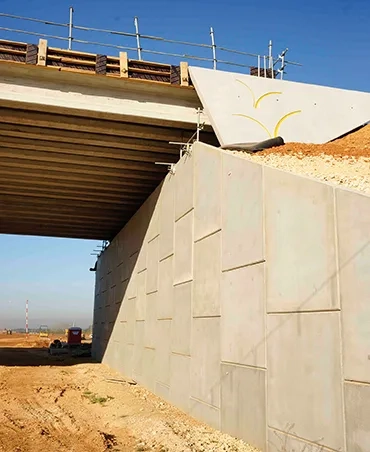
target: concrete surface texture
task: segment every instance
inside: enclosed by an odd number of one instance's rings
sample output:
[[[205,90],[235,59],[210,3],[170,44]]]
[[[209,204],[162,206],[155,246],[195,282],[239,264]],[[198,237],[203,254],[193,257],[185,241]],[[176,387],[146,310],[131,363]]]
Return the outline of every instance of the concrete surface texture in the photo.
[[[306,84],[221,71],[217,71],[196,67],[190,67],[189,71],[196,90],[221,144],[222,145],[257,142],[281,135],[286,142],[323,143],[338,137],[370,120],[370,93],[360,92]]]
[[[213,426],[244,440],[264,452],[365,452],[370,450],[370,377],[369,358],[370,340],[369,265],[370,197],[255,163],[204,144],[196,143],[190,154],[178,162],[174,175],[169,175],[114,240],[99,259],[97,268],[94,328],[94,355],[115,369],[133,378],[191,415]]]

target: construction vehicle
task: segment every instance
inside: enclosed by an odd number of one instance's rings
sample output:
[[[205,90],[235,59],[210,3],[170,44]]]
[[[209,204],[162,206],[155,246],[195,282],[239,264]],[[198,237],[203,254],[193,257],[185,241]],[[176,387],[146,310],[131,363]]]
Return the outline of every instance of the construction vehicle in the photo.
[[[49,354],[54,355],[64,355],[62,354],[78,357],[87,357],[91,356],[91,343],[82,343],[82,329],[78,327],[70,327],[67,331],[68,333],[66,342],[56,339],[50,343],[48,350]]]
[[[39,335],[40,339],[42,337],[48,338],[49,336],[49,329],[47,325],[41,325],[39,329]]]

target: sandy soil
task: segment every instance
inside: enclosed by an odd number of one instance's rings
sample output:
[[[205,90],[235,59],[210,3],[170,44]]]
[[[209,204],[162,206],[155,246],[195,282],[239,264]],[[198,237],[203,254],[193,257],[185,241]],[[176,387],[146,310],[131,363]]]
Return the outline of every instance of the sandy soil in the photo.
[[[46,349],[48,341],[32,336],[27,340],[24,335],[0,335],[0,452],[38,452],[42,451],[79,452],[127,451],[186,452],[234,451],[251,452],[257,450],[242,442],[214,430],[192,419],[135,383],[110,370],[104,365],[90,362],[86,359],[49,356]]]
[[[266,150],[253,154],[237,151],[232,153],[245,157],[250,160],[291,172],[315,178],[327,182],[357,190],[370,194],[370,124],[361,129],[343,138],[330,143],[319,145],[296,143],[288,143],[283,146]]]

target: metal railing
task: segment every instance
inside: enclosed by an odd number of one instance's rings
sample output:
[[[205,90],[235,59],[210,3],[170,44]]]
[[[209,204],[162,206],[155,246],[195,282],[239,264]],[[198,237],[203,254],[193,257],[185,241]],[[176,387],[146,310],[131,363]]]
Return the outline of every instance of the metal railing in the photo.
[[[216,45],[215,34],[213,27],[210,28],[210,44],[204,44],[164,38],[156,36],[141,34],[139,30],[139,17],[134,17],[134,32],[128,32],[83,26],[74,23],[74,9],[70,6],[69,13],[69,23],[62,23],[4,13],[0,13],[0,18],[26,22],[33,24],[65,29],[65,34],[61,36],[57,34],[43,33],[38,30],[26,30],[22,28],[15,28],[0,26],[0,31],[13,34],[23,34],[65,42],[69,51],[76,44],[98,48],[111,48],[121,51],[135,52],[138,60],[143,60],[143,54],[155,55],[158,59],[173,58],[198,61],[204,63],[210,63],[215,70],[221,65],[236,67],[236,68],[253,70],[255,75],[274,78],[278,76],[282,79],[287,66],[301,66],[301,64],[286,59],[287,48],[274,58],[272,50],[272,40],[268,46],[268,55],[261,55]],[[178,48],[191,47],[198,50],[200,54],[194,54],[171,52],[153,48],[153,43],[176,45]],[[119,38],[119,43],[108,43],[94,40],[82,39],[88,32],[92,35],[104,34]],[[129,38],[135,42],[135,46],[125,45]],[[228,59],[231,55],[240,59],[237,61]],[[152,43],[152,48],[145,47],[147,42]],[[123,46],[122,39],[126,40]]]

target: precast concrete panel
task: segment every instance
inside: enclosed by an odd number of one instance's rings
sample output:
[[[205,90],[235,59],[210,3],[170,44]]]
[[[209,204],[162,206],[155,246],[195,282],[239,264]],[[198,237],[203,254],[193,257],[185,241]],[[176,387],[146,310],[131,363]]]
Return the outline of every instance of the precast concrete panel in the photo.
[[[159,253],[159,237],[157,236],[148,243],[148,257],[147,274],[146,289],[146,293],[151,293],[158,290],[158,275]]]
[[[261,261],[264,259],[263,242],[263,207],[262,184],[262,165],[257,164],[227,153],[222,153],[222,269],[226,270]]]
[[[199,143],[195,143],[193,147],[194,171],[194,205],[195,209],[194,218],[194,239],[198,240],[221,229],[221,176],[222,154],[214,147]]]
[[[156,364],[156,360],[157,350],[155,349],[144,347],[143,356],[143,369],[142,384],[146,386],[150,391],[154,392],[156,387],[155,372],[152,372]]]
[[[170,401],[176,406],[189,414],[190,408],[190,357],[173,353],[172,352],[170,359]]]
[[[143,375],[143,364],[144,342],[144,335],[145,321],[136,321],[135,328],[135,340],[134,344],[133,365],[133,376],[137,381],[141,382]]]
[[[259,449],[263,452],[267,450],[266,443],[266,370],[230,364],[221,364],[221,429],[231,435],[244,440],[249,444]]]
[[[137,283],[137,287],[136,308],[136,320],[145,320],[146,318],[146,282],[147,272],[146,270],[136,275]]]
[[[132,377],[133,375],[133,367],[134,349],[134,345],[132,344],[125,344],[127,345],[122,345],[122,373],[128,377]]]
[[[337,450],[344,450],[344,430],[341,357],[340,312],[318,313],[272,314],[268,316],[267,353],[268,385],[268,426],[286,432],[310,442],[318,441],[322,445]]]
[[[264,263],[244,267],[230,271],[224,272],[221,277],[221,360],[227,362],[247,365],[264,368],[266,367],[265,338],[265,305],[264,282]]]
[[[169,386],[159,382],[156,382],[155,390],[155,394],[165,400],[169,402],[170,402],[170,388]]]
[[[145,324],[144,347],[156,348],[157,330],[157,311],[158,293],[154,292],[146,295],[146,305],[145,320]]]
[[[370,385],[351,382],[345,382],[345,404],[346,426],[347,448],[347,452],[364,452],[370,449]]]
[[[173,314],[171,341],[171,351],[177,353],[186,355],[190,355],[191,335],[192,313],[192,290],[193,282],[188,282],[174,287]]]
[[[159,220],[160,224],[159,247],[159,259],[161,260],[173,254],[174,250],[174,232],[175,210],[175,178],[170,173],[164,181],[159,202],[160,202],[160,213]]]
[[[190,401],[190,415],[194,417],[203,421],[208,424],[212,427],[219,430],[221,422],[220,417],[220,409],[211,405],[209,405],[197,399],[191,398]]]
[[[173,286],[174,278],[174,256],[170,256],[159,262],[159,279],[158,283],[159,291],[157,317],[159,319],[172,318],[174,299],[174,290]]]
[[[333,187],[320,182],[271,168],[264,167],[265,219],[266,273],[267,311],[271,312],[325,310],[334,310],[339,309],[334,205],[334,192]]]
[[[149,224],[147,230],[146,239],[148,242],[152,240],[159,235],[159,223],[160,205],[159,198],[161,193],[162,187],[161,183],[156,189],[150,196],[147,201],[148,203],[148,208]]]
[[[221,231],[199,241],[194,244],[194,281],[193,286],[194,290],[193,303],[193,316],[196,317],[220,315],[220,287],[221,265]]]
[[[188,68],[194,86],[221,145],[240,143],[254,143],[279,136],[283,137],[286,142],[323,143],[334,139],[367,122],[370,114],[370,93],[354,91],[255,76],[195,67]]]
[[[175,224],[175,243],[174,266],[174,283],[176,284],[192,280],[193,276],[193,210],[179,219]]]
[[[213,317],[211,318],[193,318],[192,326],[191,349],[191,397],[218,408],[220,407],[220,317]]]
[[[342,452],[343,449],[337,450],[325,448],[316,442],[305,442],[302,438],[298,438],[290,433],[287,434],[283,432],[270,428],[268,428],[268,452],[336,452]],[[287,426],[287,430],[294,431],[294,425],[290,426]]]
[[[336,189],[336,195],[338,240],[339,252],[339,269],[340,289],[342,308],[343,340],[344,366],[345,379],[370,382],[370,197],[362,194],[341,189]]]
[[[194,186],[193,182],[194,174],[194,160],[192,156],[185,155],[176,165],[176,172],[174,176],[175,186],[175,221],[176,221],[194,208]]]
[[[168,385],[170,384],[170,366],[171,344],[171,320],[157,320],[156,333],[156,356],[155,371],[156,381]],[[153,367],[150,371],[153,372]]]

